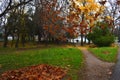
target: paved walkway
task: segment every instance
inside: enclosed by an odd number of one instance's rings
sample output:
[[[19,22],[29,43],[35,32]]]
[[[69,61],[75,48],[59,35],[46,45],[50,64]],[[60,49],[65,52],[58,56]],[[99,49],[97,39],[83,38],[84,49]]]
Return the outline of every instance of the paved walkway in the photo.
[[[104,62],[98,59],[94,56],[85,48],[79,48],[83,53],[85,57],[86,63],[86,71],[85,69],[86,73],[85,80],[109,80],[110,79],[110,75],[108,74],[111,70],[110,71],[111,67],[115,64],[113,63]]]
[[[118,61],[116,65],[115,64],[115,68],[111,77],[110,80],[120,80],[120,48],[119,46],[118,55]]]

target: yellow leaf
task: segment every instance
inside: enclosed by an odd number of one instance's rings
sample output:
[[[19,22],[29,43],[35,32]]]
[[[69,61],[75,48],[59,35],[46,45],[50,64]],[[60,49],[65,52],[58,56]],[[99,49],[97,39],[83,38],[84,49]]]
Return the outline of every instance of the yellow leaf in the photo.
[[[90,3],[95,1],[93,0],[87,0],[87,2],[91,2]]]
[[[108,16],[106,16],[107,19],[112,20],[112,17]]]

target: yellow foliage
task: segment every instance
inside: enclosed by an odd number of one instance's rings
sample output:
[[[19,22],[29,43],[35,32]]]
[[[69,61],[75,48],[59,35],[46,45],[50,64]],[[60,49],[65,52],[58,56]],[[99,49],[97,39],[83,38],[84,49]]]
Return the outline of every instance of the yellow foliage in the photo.
[[[83,6],[78,7],[82,10],[84,10],[86,8]]]
[[[112,17],[108,16],[106,16],[107,19],[112,20]]]
[[[74,16],[74,21],[81,22],[77,20],[81,20],[80,19],[88,21],[87,25],[91,26],[89,27],[94,27],[95,23],[97,20],[101,20],[101,16],[99,15],[102,15],[105,9],[105,6],[103,6],[98,3],[94,0],[73,0],[73,4],[71,5],[75,5],[72,7],[75,9],[72,9],[76,12],[72,13],[74,12],[70,12],[73,14],[77,14]],[[109,15],[108,17],[105,17],[109,19],[110,19]],[[85,14],[83,15],[81,17],[81,14]]]
[[[90,4],[85,6],[89,7],[90,10],[94,11],[98,11],[100,7],[97,3],[90,3]]]
[[[85,0],[88,2],[93,3],[95,1],[93,0]]]
[[[105,10],[105,6],[100,6],[100,8],[99,12],[103,12]]]
[[[81,3],[85,1],[86,0],[73,0],[76,2],[80,3],[81,1]]]
[[[94,17],[87,15],[86,14],[86,19],[89,20]]]
[[[87,7],[81,6],[78,8],[82,11],[80,12],[88,13],[89,11],[89,9]]]
[[[72,14],[76,14],[76,12],[74,11],[69,12]]]
[[[100,5],[97,4],[99,3],[97,3],[93,0],[74,0],[74,5],[76,6],[74,6],[77,10],[77,8],[81,10],[81,11],[89,14],[91,11],[95,11],[96,12],[105,8],[100,9]],[[85,6],[83,5],[83,1],[87,1],[85,4]]]
[[[89,24],[91,26],[89,27],[94,27],[94,21]]]

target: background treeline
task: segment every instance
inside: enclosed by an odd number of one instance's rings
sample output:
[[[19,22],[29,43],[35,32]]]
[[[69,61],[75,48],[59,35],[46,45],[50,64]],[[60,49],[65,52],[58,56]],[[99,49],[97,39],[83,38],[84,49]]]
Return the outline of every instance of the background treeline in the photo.
[[[86,43],[86,39],[88,38],[90,44],[91,41],[96,44],[97,42],[93,40],[92,39],[91,34],[97,38],[101,36],[101,32],[99,31],[96,33],[99,35],[93,35],[95,29],[93,28],[100,28],[100,30],[104,30],[104,33],[102,36],[106,36],[105,35],[113,37],[113,34],[116,34],[116,36],[119,36],[120,31],[119,26],[120,21],[119,23],[120,18],[119,13],[119,5],[120,1],[114,1],[116,2],[108,1],[101,1],[97,2],[93,0],[84,0],[80,1],[74,0],[34,0],[6,0],[1,2],[2,4],[0,16],[0,38],[3,38],[3,47],[7,47],[9,40],[8,42],[8,37],[10,36],[12,37],[12,41],[10,41],[10,45],[15,47],[19,47],[19,44],[22,44],[22,46],[25,46],[25,43],[31,42],[34,43],[47,43],[45,44],[52,43],[65,43],[69,41],[71,39],[77,38],[79,36],[81,37],[80,44],[83,45]],[[101,41],[106,43],[107,42],[103,41],[107,39],[101,38],[102,39]],[[108,39],[108,40],[112,40],[110,44],[113,43],[114,39]],[[107,5],[104,4],[108,3],[110,8],[109,9]],[[102,43],[97,43],[100,44]]]

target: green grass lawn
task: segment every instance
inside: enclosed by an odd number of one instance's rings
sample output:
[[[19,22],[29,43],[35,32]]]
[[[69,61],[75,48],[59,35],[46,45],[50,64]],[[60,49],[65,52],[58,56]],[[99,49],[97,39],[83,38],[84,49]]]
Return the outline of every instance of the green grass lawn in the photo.
[[[10,49],[10,52],[7,48],[5,52],[4,49],[0,49],[2,53],[0,53],[0,71],[1,73],[5,71],[10,70],[16,69],[27,66],[42,64],[47,64],[61,67],[66,69],[67,67],[68,71],[68,75],[72,77],[72,80],[78,80],[77,78],[77,74],[79,70],[83,67],[84,63],[83,65],[84,60],[83,62],[83,56],[80,51],[81,50],[79,50],[75,48],[50,48],[46,49],[42,49],[30,50],[17,51],[19,50]]]
[[[117,57],[118,49],[117,47],[102,47],[98,48],[89,48],[89,51],[93,53],[95,56],[104,61],[111,62],[116,62],[117,61]]]

